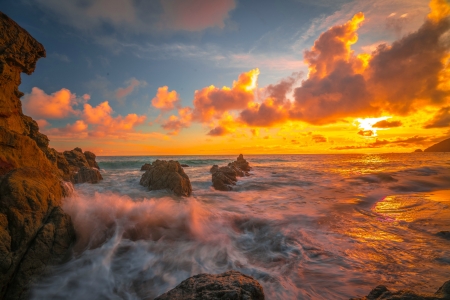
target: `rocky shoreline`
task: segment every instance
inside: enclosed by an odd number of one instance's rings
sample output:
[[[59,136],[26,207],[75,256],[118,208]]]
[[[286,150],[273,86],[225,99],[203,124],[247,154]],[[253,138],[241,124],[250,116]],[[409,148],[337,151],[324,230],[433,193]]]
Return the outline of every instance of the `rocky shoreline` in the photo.
[[[64,212],[61,206],[63,198],[71,195],[67,185],[87,182],[97,184],[102,178],[94,153],[76,148],[69,151],[59,152],[49,146],[49,139],[39,131],[38,124],[30,117],[23,115],[20,98],[24,94],[18,90],[21,73],[32,74],[38,59],[46,55],[44,47],[16,23],[0,11],[0,192],[0,299],[27,299],[29,287],[47,272],[49,266],[63,262],[69,257],[71,247],[76,239],[75,231],[70,216]],[[188,299],[203,299],[207,300],[224,299],[264,299],[263,287],[253,278],[236,271],[229,271],[218,275],[204,274],[195,275],[185,280],[173,289],[155,299],[161,300]],[[179,196],[190,196],[192,192],[191,184],[181,165],[177,161],[157,161],[143,166],[144,173],[139,183],[150,190],[169,189]],[[216,166],[211,167],[212,184],[215,189],[223,191],[231,191],[236,183],[238,177],[249,176],[250,165],[240,154],[236,161],[222,167]],[[448,281],[433,295],[422,295],[407,291],[392,292],[383,286],[376,287],[368,296],[354,299],[368,300],[383,299],[450,299],[450,281]]]

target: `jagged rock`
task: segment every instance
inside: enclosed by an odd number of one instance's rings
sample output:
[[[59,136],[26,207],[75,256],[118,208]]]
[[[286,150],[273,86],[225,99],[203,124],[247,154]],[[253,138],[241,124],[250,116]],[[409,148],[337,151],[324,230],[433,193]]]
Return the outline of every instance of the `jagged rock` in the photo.
[[[385,286],[381,285],[378,286],[371,291],[368,296],[360,298],[353,298],[350,300],[431,300],[446,299],[450,299],[450,281],[447,281],[438,289],[436,293],[432,294],[418,294],[412,291],[404,290],[393,292],[386,288]]]
[[[192,192],[192,187],[190,181],[188,177],[185,173],[179,162],[175,161],[156,160],[141,177],[140,184],[146,187],[150,190],[155,190],[168,189],[173,191],[176,195],[181,196],[190,196]]]
[[[450,152],[450,138],[444,140],[425,149],[424,152]]]
[[[227,299],[232,300],[264,300],[265,298],[262,286],[254,279],[237,271],[228,271],[219,275],[205,274],[201,274],[193,276],[185,280],[172,290],[159,296],[154,300],[192,300],[196,299],[203,300],[223,300]]]
[[[242,171],[239,167],[238,168],[234,162],[233,163],[229,163],[228,166],[229,167],[233,169],[235,171],[236,175],[236,176],[241,177],[248,176],[248,172],[246,172]]]
[[[46,55],[43,46],[6,15],[0,12],[0,299],[25,299],[29,285],[42,275],[47,265],[59,262],[63,259],[75,237],[74,229],[69,215],[65,214],[61,208],[61,200],[68,192],[63,188],[61,172],[57,167],[58,155],[48,147],[48,138],[40,133],[37,123],[28,116],[23,115],[20,98],[24,94],[19,91],[21,71],[30,74],[34,71],[37,59]]]
[[[87,161],[85,156],[80,148],[76,148],[70,151],[64,151],[63,154],[69,165],[69,167],[72,171],[77,172],[79,168],[84,167],[90,167],[88,162]]]
[[[152,166],[151,164],[146,163],[141,167],[141,171],[145,171],[149,170]]]
[[[86,183],[86,182],[94,184],[99,182],[99,181],[104,179],[98,169],[84,166],[80,168],[78,172],[74,174],[73,179],[74,177],[74,182],[75,184]]]
[[[87,151],[85,151],[84,154],[87,161],[90,167],[92,168],[101,169],[96,161],[96,156],[93,152]]]
[[[225,191],[229,191],[233,189],[232,186],[236,184],[237,180],[236,175],[236,171],[232,168],[227,166],[225,167],[221,167],[217,169],[217,171],[212,174],[212,180],[213,186],[216,190]]]
[[[216,172],[219,168],[219,166],[217,165],[213,165],[210,170],[211,175],[212,174]]]
[[[248,162],[244,159],[242,154],[240,154],[237,159],[237,160],[232,163],[234,166],[240,169],[245,172],[247,172],[251,170],[251,168]]]

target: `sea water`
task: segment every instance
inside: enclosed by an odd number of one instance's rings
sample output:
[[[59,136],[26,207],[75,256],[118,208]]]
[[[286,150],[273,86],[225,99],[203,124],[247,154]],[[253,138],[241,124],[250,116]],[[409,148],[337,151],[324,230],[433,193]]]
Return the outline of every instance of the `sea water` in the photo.
[[[366,295],[379,283],[394,289],[410,288],[422,292],[433,292],[450,277],[450,241],[438,233],[450,230],[450,153],[414,153],[410,154],[348,155],[244,155],[252,167],[249,177],[240,178],[233,190],[228,193],[212,189],[210,169],[213,164],[226,165],[238,156],[97,157],[104,180],[97,184],[76,184],[74,196],[64,199],[63,208],[72,218],[77,235],[77,240],[66,262],[49,270],[48,275],[37,283],[32,290],[32,299],[151,299],[173,288],[186,278],[201,273],[217,274],[232,269],[254,277],[260,282],[268,299],[343,299]],[[193,192],[191,197],[178,197],[165,190],[149,191],[139,184],[142,165],[157,159],[176,160],[189,166],[184,169],[192,184]]]

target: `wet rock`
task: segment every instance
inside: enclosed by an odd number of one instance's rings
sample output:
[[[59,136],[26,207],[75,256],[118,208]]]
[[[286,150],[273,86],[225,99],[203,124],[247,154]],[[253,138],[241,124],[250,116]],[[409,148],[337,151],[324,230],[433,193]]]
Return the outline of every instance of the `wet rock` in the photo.
[[[145,172],[142,176],[140,180],[140,184],[146,187],[150,190],[155,190],[168,189],[172,191],[179,196],[190,196],[192,192],[192,187],[190,181],[188,177],[185,173],[179,162],[175,161],[156,160]]]
[[[75,149],[68,151],[64,151],[63,154],[65,158],[69,165],[69,167],[72,171],[77,172],[79,168],[84,167],[90,167],[88,162],[87,161],[85,156],[80,148],[75,148]]]
[[[391,291],[384,286],[380,285],[375,288],[370,292],[368,296],[360,298],[353,298],[350,300],[431,300],[446,299],[450,299],[450,281],[447,281],[438,289],[436,293],[432,294],[418,294],[412,291],[406,290],[402,290],[394,292]]]
[[[237,180],[236,176],[237,176],[236,172],[233,168],[227,166],[225,167],[216,168],[218,169],[212,175],[212,180],[213,186],[216,190],[225,191],[229,191],[233,189],[232,186],[236,184]]]
[[[185,164],[181,164],[181,167],[186,168],[184,167],[189,167],[189,165]]]
[[[141,171],[145,171],[149,170],[152,166],[151,164],[146,163],[141,167]]]
[[[238,168],[245,172],[247,172],[251,170],[251,168],[248,162],[244,159],[242,154],[240,154],[237,159],[236,161],[232,162],[233,165]]]
[[[209,274],[201,274],[193,276],[181,282],[178,286],[166,293],[154,299],[157,300],[176,300],[187,299],[216,300],[223,300],[227,299],[231,300],[261,300],[265,299],[264,292],[262,286],[254,279],[237,271],[228,271],[224,273],[215,275]]]
[[[75,184],[86,183],[90,183],[94,184],[100,182],[98,181],[103,180],[102,176],[98,169],[96,168],[86,167],[84,166],[80,168],[78,172],[74,174],[73,178]]]
[[[217,165],[213,165],[210,170],[211,175],[212,174],[216,172],[219,168],[219,166]]]
[[[84,155],[90,167],[92,168],[101,169],[96,161],[96,156],[93,152],[87,151],[86,152],[85,150]]]
[[[67,192],[64,188],[62,172],[57,167],[58,156],[56,150],[48,147],[49,143],[48,137],[39,132],[38,124],[30,117],[23,115],[20,98],[23,94],[18,90],[21,71],[30,74],[34,71],[37,59],[45,56],[45,48],[5,14],[0,13],[0,206],[0,299],[23,299],[27,297],[27,291],[31,283],[40,277],[48,266],[59,262],[64,258],[75,238],[74,229],[69,215],[65,214],[61,208],[61,201]]]

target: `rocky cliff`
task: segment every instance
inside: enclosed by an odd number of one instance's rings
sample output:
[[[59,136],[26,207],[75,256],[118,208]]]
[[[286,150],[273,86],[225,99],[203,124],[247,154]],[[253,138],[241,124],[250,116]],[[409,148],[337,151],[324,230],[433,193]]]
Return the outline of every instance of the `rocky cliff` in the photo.
[[[75,238],[74,229],[70,217],[61,208],[61,199],[68,194],[67,184],[62,180],[73,180],[75,172],[63,154],[49,147],[49,139],[39,131],[37,123],[30,117],[23,115],[20,98],[23,94],[18,89],[21,82],[20,73],[31,74],[34,70],[38,59],[46,55],[44,47],[27,32],[7,16],[0,12],[0,299],[20,299],[26,297],[27,287],[44,273],[48,265],[62,261]],[[93,158],[89,152],[85,157]]]
[[[424,150],[424,152],[450,152],[450,138],[445,140],[444,140]]]

